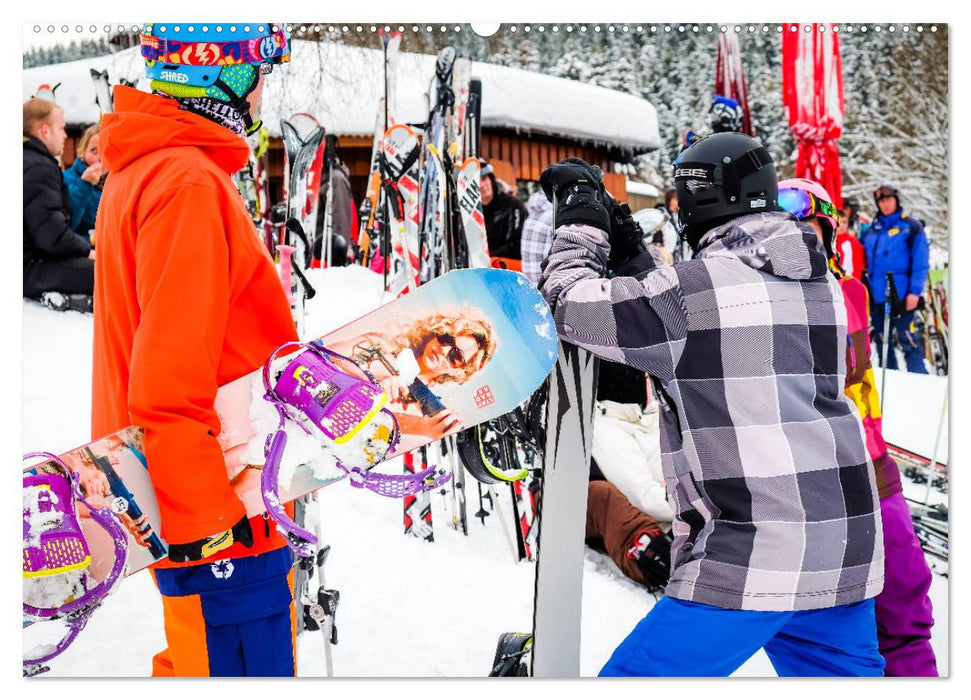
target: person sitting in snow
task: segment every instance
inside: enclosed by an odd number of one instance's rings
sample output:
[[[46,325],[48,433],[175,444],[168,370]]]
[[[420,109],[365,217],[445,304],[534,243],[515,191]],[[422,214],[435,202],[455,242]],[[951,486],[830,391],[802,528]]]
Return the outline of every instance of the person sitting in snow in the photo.
[[[107,174],[102,165],[98,149],[100,125],[95,124],[85,130],[78,142],[77,156],[71,166],[64,173],[64,179],[69,191],[72,211],[71,227],[77,233],[90,241],[90,232],[94,229],[104,181]]]
[[[91,311],[94,282],[94,250],[87,238],[79,235],[71,227],[72,212],[69,191],[64,181],[58,160],[62,154],[67,137],[63,110],[51,101],[34,97],[23,104],[23,297],[41,300],[52,308]]]
[[[591,478],[588,487],[585,538],[594,548],[603,549],[626,576],[655,592],[664,588],[670,572],[670,534],[673,512],[666,498],[661,462],[658,403],[643,371],[614,362],[600,361],[592,436]]]

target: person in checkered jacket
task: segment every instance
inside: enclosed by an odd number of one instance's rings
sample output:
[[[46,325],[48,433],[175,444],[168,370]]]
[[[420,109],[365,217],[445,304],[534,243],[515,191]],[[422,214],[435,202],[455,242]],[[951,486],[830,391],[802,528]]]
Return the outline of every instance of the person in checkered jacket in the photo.
[[[873,599],[883,587],[883,545],[878,493],[859,413],[843,392],[848,320],[839,283],[828,273],[827,255],[812,229],[779,209],[777,176],[770,156],[758,141],[736,132],[703,137],[681,153],[673,166],[682,232],[695,257],[672,266],[656,265],[626,207],[604,192],[601,170],[572,158],[546,169],[540,182],[555,208],[555,237],[541,285],[562,338],[603,358],[637,367],[651,376],[661,403],[661,450],[667,497],[674,513],[671,574],[666,594],[615,650],[600,673],[606,676],[728,676],[762,647],[780,676],[883,675],[884,662],[878,650]],[[644,261],[635,277],[611,274],[630,259]]]

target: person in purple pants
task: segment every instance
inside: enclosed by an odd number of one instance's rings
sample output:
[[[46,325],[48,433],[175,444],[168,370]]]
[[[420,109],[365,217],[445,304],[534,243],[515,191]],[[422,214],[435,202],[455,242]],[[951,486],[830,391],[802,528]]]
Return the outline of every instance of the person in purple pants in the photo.
[[[885,567],[883,591],[874,598],[879,650],[886,663],[885,676],[937,676],[936,656],[929,642],[933,625],[932,608],[928,595],[932,576],[914,529],[909,508],[903,496],[899,467],[890,456],[883,437],[880,404],[870,354],[868,292],[862,283],[833,264],[833,270],[839,279],[846,306],[848,335],[844,391],[855,403],[862,418],[868,451],[874,464],[883,528]],[[812,226],[834,262],[833,247],[837,225],[835,208],[827,191],[816,182],[804,179],[779,181],[779,202],[781,207]]]

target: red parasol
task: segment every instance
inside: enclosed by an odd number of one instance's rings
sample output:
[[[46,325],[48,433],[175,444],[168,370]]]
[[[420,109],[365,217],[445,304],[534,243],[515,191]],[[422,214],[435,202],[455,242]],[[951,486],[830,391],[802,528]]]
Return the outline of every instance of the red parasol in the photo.
[[[738,37],[734,31],[727,31],[719,34],[714,94],[731,98],[737,101],[743,110],[743,118],[741,132],[750,136],[754,136],[747,95],[744,71]]]
[[[836,208],[842,208],[842,185],[838,150],[836,141],[842,134],[844,107],[843,81],[838,36],[831,24],[784,24],[782,43],[782,76],[783,104],[788,114],[790,128],[798,146],[795,176],[813,180],[823,185],[833,198]]]

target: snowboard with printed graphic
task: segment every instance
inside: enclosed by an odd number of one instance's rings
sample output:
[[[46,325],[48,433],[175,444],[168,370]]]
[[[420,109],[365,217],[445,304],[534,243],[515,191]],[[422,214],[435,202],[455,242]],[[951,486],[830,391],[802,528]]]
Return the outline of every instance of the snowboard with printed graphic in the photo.
[[[389,395],[387,406],[395,415],[402,435],[386,460],[509,412],[526,400],[551,371],[557,359],[557,341],[550,310],[534,286],[521,274],[498,269],[465,269],[437,278],[320,338],[318,343],[365,368]],[[132,426],[58,456],[78,474],[86,497],[95,509],[109,505],[121,518],[129,533],[129,575],[166,556],[167,550],[151,477],[151,466],[145,459],[142,428]],[[260,486],[266,438],[277,426],[276,412],[264,399],[262,368],[221,388],[214,403],[222,425],[218,438],[224,453],[229,479],[251,517],[265,512]],[[346,478],[323,445],[311,440],[312,453],[295,453],[291,481],[280,484],[281,501],[287,502]],[[114,548],[105,531],[90,518],[84,505],[77,503],[83,532],[91,551],[90,574],[100,581],[112,567]],[[34,462],[24,472],[60,470],[54,462]]]

